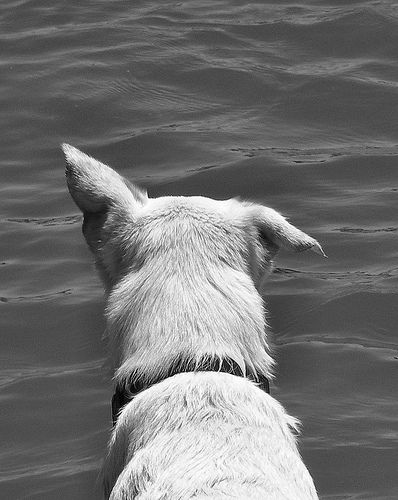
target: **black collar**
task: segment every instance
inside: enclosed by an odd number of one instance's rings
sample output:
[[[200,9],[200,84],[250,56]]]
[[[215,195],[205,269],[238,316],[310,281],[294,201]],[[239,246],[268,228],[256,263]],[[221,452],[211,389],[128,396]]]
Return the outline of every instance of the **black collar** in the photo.
[[[221,360],[218,358],[205,357],[198,363],[177,361],[170,369],[166,375],[150,383],[145,383],[139,379],[133,380],[125,384],[117,383],[114,394],[112,398],[112,413],[113,425],[115,425],[119,414],[123,407],[140,392],[171,376],[186,372],[207,371],[228,373],[240,377],[244,377],[243,373],[239,365],[233,360],[229,358]],[[266,376],[261,375],[256,377],[251,373],[247,373],[246,378],[259,384],[259,387],[265,392],[270,394],[270,386],[269,381]]]

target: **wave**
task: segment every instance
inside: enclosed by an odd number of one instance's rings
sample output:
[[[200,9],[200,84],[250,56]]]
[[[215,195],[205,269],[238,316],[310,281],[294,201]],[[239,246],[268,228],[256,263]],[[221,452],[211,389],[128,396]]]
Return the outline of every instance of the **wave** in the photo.
[[[66,289],[64,290],[41,294],[29,295],[13,297],[0,296],[0,302],[4,303],[33,302],[41,302],[50,301],[55,299],[61,296],[73,294],[71,289]]]
[[[82,219],[82,215],[73,215],[69,216],[64,216],[45,218],[9,218],[5,221],[20,224],[32,224],[46,226],[63,226],[73,224],[81,223]]]
[[[75,375],[81,375],[87,373],[97,372],[103,367],[104,361],[102,360],[97,360],[93,361],[87,361],[81,363],[51,366],[34,366],[30,365],[20,366],[13,368],[2,369],[0,373],[0,388],[9,387],[17,383],[29,380],[40,379],[44,377],[67,377]]]

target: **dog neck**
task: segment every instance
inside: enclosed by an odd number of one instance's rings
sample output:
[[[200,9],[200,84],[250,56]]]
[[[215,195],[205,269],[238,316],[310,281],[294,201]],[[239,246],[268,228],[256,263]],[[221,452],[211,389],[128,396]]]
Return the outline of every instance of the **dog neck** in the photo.
[[[241,377],[245,377],[254,382],[265,392],[270,394],[270,386],[268,378],[263,375],[255,375],[251,373],[244,374],[238,364],[230,358],[220,359],[208,356],[202,359],[200,363],[186,362],[179,361],[173,364],[166,376],[160,378],[151,383],[146,383],[142,380],[136,379],[117,384],[112,399],[112,413],[113,425],[115,425],[118,417],[122,408],[140,392],[149,388],[165,379],[181,373],[188,372],[207,371],[228,373],[235,376]]]

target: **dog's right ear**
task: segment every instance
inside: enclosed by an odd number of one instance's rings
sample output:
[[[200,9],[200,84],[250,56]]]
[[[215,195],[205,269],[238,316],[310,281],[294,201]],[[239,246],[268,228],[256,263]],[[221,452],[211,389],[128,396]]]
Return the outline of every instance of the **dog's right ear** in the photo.
[[[145,204],[147,200],[147,193],[132,184],[121,176],[111,168],[67,144],[63,144],[62,147],[66,160],[66,175],[68,188],[73,199],[82,212],[85,214],[104,212],[113,207],[117,208],[121,208],[130,212],[137,206]]]
[[[263,240],[271,244],[276,251],[281,247],[294,252],[299,252],[311,249],[314,252],[326,257],[320,244],[313,238],[288,222],[284,217],[275,210],[271,208],[257,205],[252,207],[251,211],[254,223],[257,227]]]

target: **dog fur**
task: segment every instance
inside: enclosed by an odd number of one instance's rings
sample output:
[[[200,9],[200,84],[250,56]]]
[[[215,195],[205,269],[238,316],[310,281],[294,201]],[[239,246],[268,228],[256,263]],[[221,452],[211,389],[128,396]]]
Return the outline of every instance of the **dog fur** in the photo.
[[[310,249],[323,254],[318,242],[292,225],[274,209],[234,199],[220,201],[202,197],[164,197],[153,199],[110,168],[69,145],[63,145],[69,191],[84,215],[83,231],[105,287],[106,303],[107,336],[116,383],[127,387],[137,380],[147,388],[124,407],[114,428],[103,470],[105,497],[114,500],[141,499],[155,500],[218,499],[316,499],[317,495],[311,478],[301,459],[295,442],[296,420],[287,415],[279,403],[246,378],[218,372],[200,372],[182,373],[166,378],[174,366],[199,365],[203,359],[234,360],[244,374],[272,378],[273,362],[268,344],[265,311],[260,293],[264,279],[271,269],[273,258],[281,246],[295,252]]]

